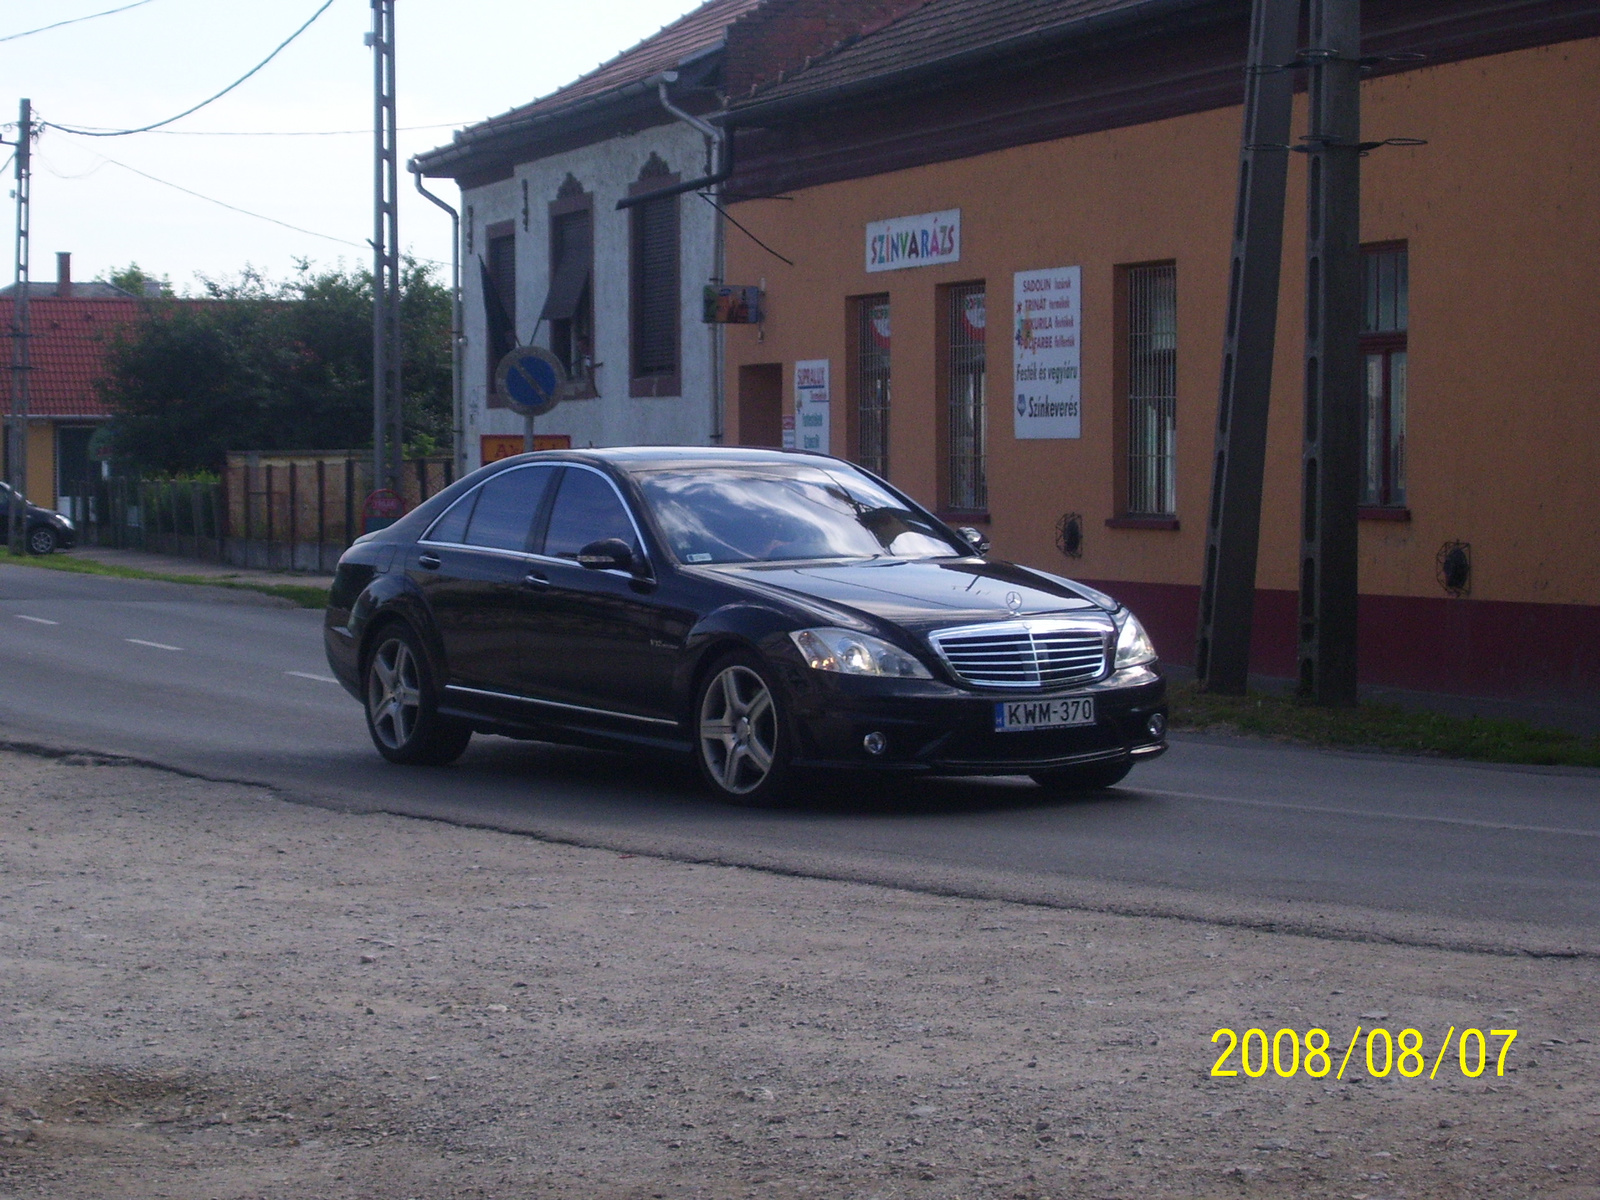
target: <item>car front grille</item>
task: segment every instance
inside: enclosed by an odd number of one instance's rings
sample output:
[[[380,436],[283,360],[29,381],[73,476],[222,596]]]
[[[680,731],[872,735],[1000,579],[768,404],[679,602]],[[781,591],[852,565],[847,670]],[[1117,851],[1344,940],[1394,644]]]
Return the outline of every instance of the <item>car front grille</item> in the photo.
[[[1110,629],[1078,621],[1028,620],[934,631],[928,638],[951,671],[962,681],[978,686],[1004,688],[1046,688],[1095,681],[1106,673]]]

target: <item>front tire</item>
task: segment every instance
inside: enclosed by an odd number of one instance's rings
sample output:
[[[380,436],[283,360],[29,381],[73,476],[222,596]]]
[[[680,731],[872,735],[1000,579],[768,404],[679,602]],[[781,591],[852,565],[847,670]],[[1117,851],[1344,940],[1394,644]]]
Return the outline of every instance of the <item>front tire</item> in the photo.
[[[415,634],[406,626],[392,625],[379,632],[365,671],[365,707],[369,732],[376,748],[388,761],[409,765],[445,766],[461,757],[473,733],[468,726],[441,716],[437,711],[438,694],[427,659]]]
[[[1132,769],[1132,761],[1096,763],[1058,768],[1053,770],[1034,773],[1030,777],[1040,786],[1052,791],[1068,794],[1112,787],[1123,780]]]
[[[785,800],[790,779],[788,734],[785,728],[782,697],[770,668],[756,655],[744,651],[719,660],[707,674],[698,692],[695,707],[696,756],[702,775],[713,792],[724,801],[761,807]]]
[[[27,540],[27,546],[29,553],[38,556],[47,556],[56,551],[58,544],[58,538],[55,530],[47,525],[38,525],[28,531]]]

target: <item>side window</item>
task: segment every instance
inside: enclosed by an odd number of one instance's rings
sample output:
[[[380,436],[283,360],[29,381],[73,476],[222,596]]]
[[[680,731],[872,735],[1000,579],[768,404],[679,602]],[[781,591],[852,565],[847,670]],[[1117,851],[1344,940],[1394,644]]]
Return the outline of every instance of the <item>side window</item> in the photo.
[[[478,499],[463,540],[470,545],[517,551],[526,551],[532,523],[541,506],[552,472],[550,467],[533,466],[506,471],[488,480],[479,490]]]
[[[432,526],[423,540],[442,543],[464,543],[466,530],[481,490],[475,488],[472,492],[456,501]]]
[[[592,471],[570,468],[566,472],[552,509],[544,549],[546,555],[574,559],[581,548],[595,541],[608,538],[620,538],[638,553],[640,549],[627,513],[612,486],[606,479]]]

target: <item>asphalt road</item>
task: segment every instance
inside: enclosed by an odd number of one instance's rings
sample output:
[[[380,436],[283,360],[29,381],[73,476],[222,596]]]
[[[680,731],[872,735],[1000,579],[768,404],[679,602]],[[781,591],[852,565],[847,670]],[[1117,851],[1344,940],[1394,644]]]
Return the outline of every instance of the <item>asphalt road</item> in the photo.
[[[1600,772],[1499,767],[1306,750],[1243,739],[1179,736],[1165,758],[1138,768],[1120,788],[1080,801],[1056,801],[1024,779],[922,781],[896,786],[851,779],[789,811],[751,811],[722,806],[701,793],[688,767],[481,736],[458,767],[440,770],[398,768],[381,761],[369,744],[359,706],[330,678],[320,647],[320,613],[289,608],[251,593],[0,566],[0,740],[126,755],[210,777],[269,784],[290,798],[357,811],[386,811],[528,833],[626,852],[653,853],[974,894],[1262,924],[1280,928],[1431,944],[1600,953]]]

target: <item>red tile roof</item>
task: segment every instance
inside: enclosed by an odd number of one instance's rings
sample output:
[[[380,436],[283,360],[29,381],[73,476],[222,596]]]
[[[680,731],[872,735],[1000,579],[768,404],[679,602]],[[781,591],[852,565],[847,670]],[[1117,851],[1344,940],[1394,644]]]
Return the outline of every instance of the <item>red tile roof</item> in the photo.
[[[144,307],[138,299],[79,300],[33,297],[30,303],[31,346],[30,415],[103,419],[112,415],[98,395],[96,384],[103,375],[107,348],[117,332],[139,319]],[[0,414],[10,414],[14,374],[8,356],[0,364]],[[0,299],[0,330],[10,332],[13,319],[13,301]]]
[[[726,28],[744,14],[758,7],[762,0],[708,0],[698,8],[566,86],[545,97],[472,127],[475,131],[510,120],[548,111],[556,111],[575,101],[648,78],[659,72],[673,69],[686,58],[717,45],[724,39]]]

